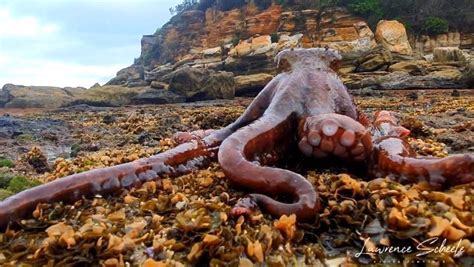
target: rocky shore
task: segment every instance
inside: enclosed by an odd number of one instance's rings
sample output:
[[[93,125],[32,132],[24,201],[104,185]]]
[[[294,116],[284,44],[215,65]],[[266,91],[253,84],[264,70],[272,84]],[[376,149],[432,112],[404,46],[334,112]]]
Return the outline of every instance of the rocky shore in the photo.
[[[154,34],[143,36],[141,54],[134,64],[117,72],[116,76],[103,86],[97,84],[88,89],[27,86],[7,84],[0,91],[0,107],[13,108],[29,108],[33,107],[54,108],[82,104],[113,107],[125,105],[179,103],[216,99],[232,99],[237,96],[255,96],[279,70],[273,56],[284,49],[298,47],[329,47],[339,50],[344,57],[340,72],[341,77],[349,89],[367,90],[419,89],[442,88],[474,88],[474,33],[454,32],[433,36],[412,36],[403,24],[395,20],[380,20],[373,31],[364,19],[354,16],[343,7],[334,7],[321,10],[288,10],[278,5],[272,5],[263,11],[251,5],[224,11],[209,7],[206,11],[192,10],[183,12],[175,16]]]
[[[423,183],[405,186],[382,179],[367,182],[364,175],[333,163],[312,163],[308,165],[285,166],[299,171],[317,187],[325,207],[320,219],[313,224],[297,224],[293,217],[271,218],[262,213],[250,218],[232,218],[227,215],[232,206],[245,192],[230,185],[217,164],[212,164],[209,168],[172,179],[163,179],[147,183],[141,187],[118,192],[110,197],[98,196],[73,203],[45,203],[22,222],[21,228],[0,233],[0,265],[5,266],[16,266],[20,264],[43,265],[77,264],[115,266],[133,265],[158,266],[198,264],[205,262],[249,266],[263,262],[276,266],[296,264],[356,264],[389,261],[384,255],[354,257],[362,248],[364,238],[370,237],[370,246],[401,245],[416,247],[417,243],[434,236],[445,237],[449,246],[460,240],[465,251],[462,257],[456,259],[448,253],[430,254],[430,257],[417,257],[413,254],[390,254],[390,261],[407,264],[417,261],[448,262],[464,265],[474,254],[472,242],[473,222],[471,214],[473,188],[470,184],[445,191],[433,191]],[[117,107],[94,107],[83,104],[52,110],[34,110],[20,114],[10,108],[10,116],[0,109],[0,196],[4,197],[32,186],[78,172],[127,162],[164,151],[176,145],[170,137],[176,132],[222,127],[235,120],[250,102],[252,98],[239,98],[232,100],[218,100],[195,103]],[[448,153],[472,153],[474,149],[474,95],[472,90],[370,91],[357,91],[356,102],[370,117],[375,110],[386,109],[399,111],[403,125],[412,131],[411,144],[423,156],[444,156]],[[351,256],[346,256],[346,251],[351,251]]]

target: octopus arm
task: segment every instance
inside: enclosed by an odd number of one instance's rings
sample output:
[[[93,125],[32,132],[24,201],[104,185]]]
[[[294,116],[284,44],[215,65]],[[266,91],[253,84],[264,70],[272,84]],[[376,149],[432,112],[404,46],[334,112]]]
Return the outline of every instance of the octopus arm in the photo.
[[[207,163],[209,159],[215,158],[217,150],[217,146],[207,146],[200,142],[190,142],[178,146],[172,149],[148,158],[140,159],[132,162],[105,168],[93,170],[64,177],[48,183],[23,191],[0,202],[0,229],[4,228],[11,222],[17,221],[32,212],[39,203],[47,203],[59,201],[73,202],[79,200],[84,196],[89,197],[97,194],[104,195],[108,194],[123,188],[135,186],[147,181],[152,180],[164,175],[168,175],[172,176],[186,173]]]
[[[417,157],[416,152],[412,149],[410,145],[403,137],[408,135],[410,131],[399,125],[398,120],[391,111],[380,111],[375,114],[372,131],[375,138],[374,145],[374,149],[370,160],[369,167],[370,172],[375,176],[387,176],[402,183],[413,183],[421,181],[426,181],[436,187],[445,187],[474,182],[474,155],[470,154],[464,154],[452,155],[445,158],[425,158]]]
[[[376,141],[371,165],[372,173],[376,176],[381,176],[386,175],[402,183],[412,183],[422,181],[426,181],[436,187],[447,187],[474,182],[474,156],[469,154],[464,154],[452,155],[445,158],[416,158],[410,146],[404,139],[397,137],[388,137]]]
[[[218,158],[220,164],[227,176],[233,183],[262,194],[251,194],[250,198],[256,201],[259,206],[274,216],[295,214],[299,220],[308,220],[315,219],[320,209],[319,198],[311,183],[302,176],[293,172],[277,168],[262,166],[255,160],[274,150],[284,151],[293,140],[296,126],[296,120],[292,114],[281,115],[273,114],[268,114],[246,127],[239,130],[224,141],[219,149]],[[274,195],[288,195],[293,199],[294,203],[283,203],[263,194]]]

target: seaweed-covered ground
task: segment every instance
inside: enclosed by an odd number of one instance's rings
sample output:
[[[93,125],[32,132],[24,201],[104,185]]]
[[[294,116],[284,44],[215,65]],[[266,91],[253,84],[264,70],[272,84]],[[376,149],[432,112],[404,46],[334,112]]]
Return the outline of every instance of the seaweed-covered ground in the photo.
[[[71,203],[43,203],[19,225],[0,234],[0,262],[1,266],[82,265],[123,266],[127,265],[160,266],[211,265],[251,266],[256,264],[272,266],[303,265],[353,266],[361,264],[424,266],[464,265],[474,266],[474,184],[434,192],[427,184],[401,185],[383,178],[368,181],[363,173],[351,171],[340,164],[317,164],[306,166],[303,173],[319,191],[324,208],[316,222],[302,224],[295,222],[294,216],[272,218],[265,214],[236,218],[227,216],[231,207],[245,192],[234,188],[228,183],[217,163],[206,168],[174,179],[163,178],[135,188],[121,191],[112,196],[100,196]],[[221,127],[233,121],[240,115],[252,99],[243,99],[157,106],[130,106],[118,108],[96,108],[82,105],[56,110],[0,110],[0,198],[33,186],[78,172],[123,163],[164,151],[176,145],[170,137],[176,132]],[[398,110],[403,125],[412,130],[411,144],[422,155],[444,156],[448,153],[474,153],[474,91],[435,90],[425,91],[361,92],[367,96],[356,96],[357,104],[370,116],[378,109]]]

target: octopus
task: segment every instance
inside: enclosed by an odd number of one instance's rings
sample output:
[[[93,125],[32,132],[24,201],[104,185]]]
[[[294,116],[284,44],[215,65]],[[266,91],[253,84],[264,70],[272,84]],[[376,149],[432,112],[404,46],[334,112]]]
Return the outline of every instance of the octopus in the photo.
[[[173,177],[188,173],[217,159],[227,178],[232,184],[254,192],[239,200],[231,211],[232,215],[247,214],[258,208],[274,216],[295,214],[299,221],[315,220],[322,208],[318,193],[311,183],[300,174],[286,169],[275,167],[276,163],[295,151],[310,160],[316,161],[333,157],[365,168],[370,177],[387,177],[401,183],[410,183],[425,181],[436,187],[449,187],[474,181],[474,156],[470,154],[452,155],[444,158],[418,157],[405,138],[410,131],[399,125],[394,113],[387,111],[379,111],[372,122],[357,108],[350,94],[335,72],[341,61],[341,56],[336,50],[321,48],[302,49],[297,48],[281,51],[275,58],[282,72],[269,82],[236,121],[219,130],[202,130],[189,133],[178,133],[175,137],[183,143],[172,149],[150,157],[119,165],[75,174],[23,191],[0,202],[0,228],[6,228],[31,213],[39,203],[64,201],[73,202],[85,197],[108,194],[165,176]],[[280,200],[279,196],[286,196],[285,201]]]

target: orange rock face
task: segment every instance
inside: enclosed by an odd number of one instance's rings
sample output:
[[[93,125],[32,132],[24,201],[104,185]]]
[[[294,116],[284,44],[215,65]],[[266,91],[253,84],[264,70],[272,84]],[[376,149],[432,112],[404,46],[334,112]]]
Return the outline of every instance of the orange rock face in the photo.
[[[423,54],[431,53],[436,47],[459,47],[463,48],[464,47],[468,48],[474,46],[474,33],[467,33],[451,32],[446,33],[433,36],[422,35],[416,38],[412,37],[412,42],[414,45],[414,49],[420,53]]]
[[[239,9],[235,9],[228,11],[224,12],[213,9],[207,9],[205,19],[206,19],[205,24],[204,35],[197,37],[202,39],[201,43],[202,47],[214,47],[231,42],[235,37],[240,39],[237,33],[242,32],[245,28],[245,24],[243,20],[243,12]]]
[[[382,20],[378,22],[375,35],[376,40],[392,52],[405,55],[412,55],[412,49],[408,40],[407,33],[404,25],[396,20]]]
[[[245,24],[246,26],[243,38],[248,38],[253,36],[257,34],[264,35],[269,35],[278,31],[278,27],[280,23],[280,19],[282,11],[281,7],[277,5],[274,5],[260,13],[250,16],[245,19]]]
[[[149,40],[153,41],[155,37],[160,45],[161,53],[157,62],[161,64],[182,58],[187,54],[205,50],[210,48],[230,46],[230,54],[235,57],[267,53],[270,49],[288,46],[293,47],[297,46],[308,47],[327,46],[338,49],[343,52],[352,51],[365,51],[375,46],[374,35],[363,19],[351,16],[348,11],[342,8],[335,8],[322,12],[318,10],[284,11],[280,5],[273,5],[265,10],[261,10],[250,4],[243,8],[226,11],[220,11],[210,7],[206,12],[198,11],[187,11],[172,18],[170,22],[164,26],[162,30],[153,36],[148,36],[147,42],[143,42],[143,50],[152,51]],[[302,34],[301,38],[291,40],[292,44],[279,44],[272,45],[270,36],[276,35],[289,37],[296,34]]]

